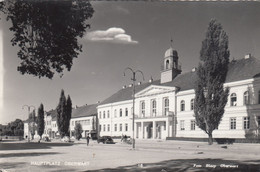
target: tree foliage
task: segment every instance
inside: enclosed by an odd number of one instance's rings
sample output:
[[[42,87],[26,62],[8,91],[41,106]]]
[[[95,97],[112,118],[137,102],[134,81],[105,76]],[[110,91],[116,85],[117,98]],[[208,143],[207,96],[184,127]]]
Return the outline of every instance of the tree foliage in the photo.
[[[18,119],[15,119],[17,120],[11,122],[6,125],[1,125],[0,127],[1,133],[0,135],[3,136],[5,135],[10,136],[23,136],[24,132],[24,124],[22,120]]]
[[[59,103],[56,109],[57,113],[57,124],[59,132],[62,139],[65,136],[69,136],[69,129],[71,116],[72,110],[72,104],[70,96],[69,95],[67,100],[65,96],[64,89],[63,91],[62,89],[60,98]]]
[[[75,137],[78,141],[79,140],[82,138],[82,131],[83,133],[82,127],[80,123],[76,123],[75,127],[74,128],[75,133]]]
[[[29,123],[28,124],[30,133],[32,137],[32,141],[34,139],[35,131],[36,131],[36,127],[37,119],[35,114],[35,110],[32,110],[34,111],[30,113],[29,116]]]
[[[72,66],[74,57],[75,59],[82,50],[82,46],[78,43],[78,38],[82,38],[86,30],[90,25],[85,21],[92,17],[94,11],[88,0],[65,0],[61,1],[51,0],[34,0],[30,1],[26,0],[6,0],[2,5],[7,16],[7,20],[11,20],[12,24],[10,30],[14,32],[14,36],[11,42],[13,46],[17,45],[20,49],[17,54],[21,61],[20,66],[16,69],[22,74],[30,74],[35,76],[52,78],[56,72],[62,75],[64,69],[70,70]]]
[[[228,38],[227,34],[223,29],[220,23],[215,20],[211,20],[209,24],[205,39],[202,43],[202,47],[200,53],[200,60],[202,61],[199,65],[197,75],[198,75],[198,79],[195,90],[195,112],[196,124],[209,135],[209,144],[212,144],[212,134],[213,130],[217,129],[220,122],[223,116],[224,112],[225,105],[226,105],[229,92],[228,88],[224,89],[224,85],[225,81],[228,70],[229,59]]]
[[[40,137],[41,139],[42,137],[43,132],[44,134],[44,129],[45,125],[44,120],[44,108],[43,104],[40,104],[40,107],[38,109],[37,124],[37,132]]]

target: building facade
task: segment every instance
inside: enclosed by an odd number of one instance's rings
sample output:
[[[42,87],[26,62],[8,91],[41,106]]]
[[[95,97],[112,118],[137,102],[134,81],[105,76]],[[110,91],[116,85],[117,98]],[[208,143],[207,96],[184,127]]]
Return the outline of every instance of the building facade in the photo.
[[[87,136],[89,134],[90,137],[94,138],[98,137],[98,133],[97,128],[98,124],[97,113],[97,104],[92,104],[94,105],[85,105],[80,107],[76,107],[72,109],[72,116],[71,116],[69,132],[71,137],[74,138],[75,133],[74,128],[76,124],[76,123],[80,123],[82,126],[83,131],[82,136],[83,138]],[[51,110],[47,112],[45,112],[44,117],[45,128],[42,137],[56,138],[60,138],[60,135],[58,130],[57,121],[57,114],[56,110]],[[28,138],[28,121],[27,119],[24,123],[24,138]],[[35,127],[35,133],[34,137],[35,139],[39,139],[40,137],[37,132],[37,130]],[[30,140],[32,138],[31,133],[29,133]],[[32,124],[31,122],[30,125]]]
[[[166,137],[191,137],[202,138],[207,137],[206,133],[199,128],[196,124],[194,114],[195,83],[197,76],[195,67],[191,72],[181,73],[182,72],[177,51],[170,47],[166,52],[162,61],[161,76],[160,80],[154,81],[134,86],[136,90],[135,99],[135,111],[134,134],[136,139],[166,139]],[[218,138],[245,138],[246,134],[259,132],[260,122],[260,60],[250,55],[246,55],[244,59],[234,60],[230,62],[226,80],[224,87],[229,87],[230,92],[226,106],[224,115],[218,129],[213,131],[213,137]],[[132,87],[125,87],[105,100],[97,107],[100,130],[100,135],[120,136],[125,135],[132,136]]]

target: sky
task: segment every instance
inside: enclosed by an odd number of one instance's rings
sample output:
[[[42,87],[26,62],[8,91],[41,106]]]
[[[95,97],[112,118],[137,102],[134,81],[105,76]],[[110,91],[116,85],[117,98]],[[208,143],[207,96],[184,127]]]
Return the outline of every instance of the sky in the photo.
[[[14,34],[9,29],[11,23],[2,18],[0,21],[0,124],[6,124],[18,118],[22,120],[28,118],[28,113],[27,109],[22,109],[23,105],[33,105],[37,110],[42,102],[46,111],[57,108],[61,90],[64,89],[66,95],[70,95],[72,100],[73,106],[79,106],[96,103],[104,100],[122,88],[122,86],[131,84],[131,74],[127,72],[125,78],[123,75],[125,67],[130,67],[136,70],[141,70],[144,74],[146,83],[151,77],[155,80],[160,79],[160,68],[165,52],[171,45],[171,38],[173,41],[172,47],[177,50],[179,57],[179,61],[182,65],[182,73],[188,72],[198,65],[199,61],[199,54],[201,47],[201,43],[205,37],[205,33],[210,19],[215,18],[221,23],[229,38],[230,59],[240,59],[250,52],[255,58],[260,58],[260,3],[254,2],[145,2],[127,1],[119,2],[93,1],[91,3],[95,11],[93,16],[88,22],[91,26],[83,38],[79,40],[83,47],[83,51],[76,60],[74,59],[72,68],[70,72],[65,72],[62,78],[57,74],[52,80],[45,78],[40,79],[31,75],[22,75],[16,70],[20,62],[17,56],[18,47],[13,47],[10,42]],[[137,80],[143,80],[138,75]]]

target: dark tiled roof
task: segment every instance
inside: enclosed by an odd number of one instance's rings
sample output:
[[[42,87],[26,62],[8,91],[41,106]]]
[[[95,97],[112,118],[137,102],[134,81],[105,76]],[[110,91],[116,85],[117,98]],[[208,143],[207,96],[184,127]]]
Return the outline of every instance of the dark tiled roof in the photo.
[[[97,114],[97,104],[91,104],[93,105],[88,105],[82,106],[72,110],[72,118],[84,117],[89,116],[93,116]]]
[[[227,75],[226,82],[231,82],[248,79],[255,77],[259,77],[260,75],[260,60],[253,57],[246,59],[240,59],[235,61],[231,61],[229,65],[229,69]],[[190,89],[194,89],[195,87],[195,83],[197,79],[197,75],[196,72],[186,72],[188,73],[181,74],[176,77],[173,81],[161,84],[159,80],[155,81],[151,83],[145,83],[141,85],[137,85],[136,88],[136,92],[138,92],[142,90],[151,85],[157,85],[166,86],[179,87],[180,91],[188,90]],[[129,88],[122,89],[108,98],[101,102],[100,105],[128,100],[132,100],[132,88],[127,87]]]
[[[75,110],[73,107],[72,112],[72,117],[70,118],[75,118],[88,116],[92,116],[97,114],[97,108],[96,110],[97,104],[93,104],[91,105],[87,105],[79,107],[78,106]],[[50,110],[52,111],[47,112],[47,116],[51,116],[52,117],[52,121],[56,121],[57,117],[57,113],[56,109],[54,110]]]
[[[47,112],[47,116],[51,116],[52,120],[52,121],[56,121],[57,112],[55,108],[54,110],[51,110]]]

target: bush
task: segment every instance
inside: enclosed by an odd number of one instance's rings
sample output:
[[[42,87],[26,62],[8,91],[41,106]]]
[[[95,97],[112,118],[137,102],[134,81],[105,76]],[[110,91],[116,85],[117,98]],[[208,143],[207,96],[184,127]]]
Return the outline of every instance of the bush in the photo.
[[[81,133],[83,132],[82,127],[80,123],[76,123],[74,130],[75,130],[75,137],[78,141],[79,140],[82,138],[82,134]]]

